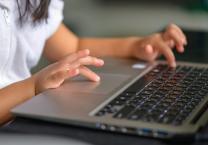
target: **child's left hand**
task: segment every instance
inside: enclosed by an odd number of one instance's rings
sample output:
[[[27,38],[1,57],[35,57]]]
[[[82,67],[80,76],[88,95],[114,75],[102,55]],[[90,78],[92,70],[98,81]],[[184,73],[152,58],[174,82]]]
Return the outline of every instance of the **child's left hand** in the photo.
[[[151,35],[147,37],[144,37],[138,40],[138,38],[131,38],[136,40],[138,41],[133,41],[133,42],[130,48],[131,48],[131,55],[134,57],[148,61],[152,61],[162,54],[163,55],[164,55],[168,62],[168,63],[171,67],[175,67],[176,65],[175,57],[172,51],[172,49],[176,47],[176,48],[179,53],[183,53],[184,51],[184,45],[187,45],[187,41],[186,37],[182,31],[179,27],[173,24],[170,24],[163,33],[159,33]]]

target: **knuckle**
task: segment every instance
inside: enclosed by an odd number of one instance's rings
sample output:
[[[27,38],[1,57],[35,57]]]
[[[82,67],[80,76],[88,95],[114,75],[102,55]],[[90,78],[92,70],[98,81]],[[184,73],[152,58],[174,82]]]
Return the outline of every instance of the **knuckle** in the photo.
[[[175,29],[174,28],[170,28],[168,31],[168,32],[171,36],[175,35]]]
[[[57,73],[55,74],[54,74],[49,78],[53,81],[54,81],[58,80],[59,76]]]
[[[173,23],[170,23],[168,26],[169,29],[172,29],[176,27],[177,26]]]
[[[157,40],[160,40],[161,38],[161,34],[159,33],[155,33],[157,34],[153,34],[153,38]]]

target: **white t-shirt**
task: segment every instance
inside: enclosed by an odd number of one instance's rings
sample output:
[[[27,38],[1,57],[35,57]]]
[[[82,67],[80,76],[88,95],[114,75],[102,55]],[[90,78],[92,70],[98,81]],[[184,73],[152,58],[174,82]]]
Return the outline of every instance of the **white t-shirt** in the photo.
[[[61,0],[51,0],[49,8],[49,17],[47,23],[44,21],[37,25],[33,25],[30,18],[23,26],[20,26],[19,21],[19,16],[18,7],[15,0],[0,0],[0,88],[4,87],[10,84],[27,78],[31,75],[30,70],[33,67],[37,64],[39,60],[43,50],[45,42],[57,29],[63,19],[63,10],[64,2]],[[25,0],[20,0],[20,6],[24,6]]]

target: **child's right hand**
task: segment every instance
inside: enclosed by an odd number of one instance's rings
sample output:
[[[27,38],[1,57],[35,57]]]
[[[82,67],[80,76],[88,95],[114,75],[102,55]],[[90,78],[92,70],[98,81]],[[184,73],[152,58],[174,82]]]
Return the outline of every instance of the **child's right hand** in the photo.
[[[104,61],[100,59],[93,57],[89,56],[89,50],[82,50],[78,52],[70,55],[59,61],[55,63],[50,65],[39,72],[33,75],[35,88],[35,93],[37,94],[42,92],[45,90],[59,87],[66,79],[76,76],[80,74],[88,78],[93,81],[100,81],[100,77],[92,71],[86,67],[84,66],[87,65],[93,65],[97,67],[103,66],[104,62]]]

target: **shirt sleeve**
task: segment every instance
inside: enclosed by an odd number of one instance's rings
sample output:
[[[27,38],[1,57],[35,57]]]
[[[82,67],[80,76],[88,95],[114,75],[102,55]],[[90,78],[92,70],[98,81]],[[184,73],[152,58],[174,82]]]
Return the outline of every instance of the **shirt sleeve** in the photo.
[[[62,0],[51,0],[51,2],[49,8],[49,14],[47,22],[47,38],[48,38],[54,34],[58,28],[61,23],[62,23],[64,16],[63,17],[64,1]]]

